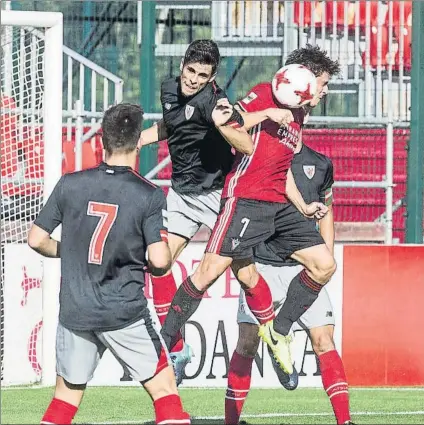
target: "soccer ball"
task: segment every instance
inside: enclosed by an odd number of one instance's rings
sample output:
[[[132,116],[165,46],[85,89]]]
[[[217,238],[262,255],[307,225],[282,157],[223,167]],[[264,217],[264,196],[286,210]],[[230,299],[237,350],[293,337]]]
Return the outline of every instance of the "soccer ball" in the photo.
[[[280,104],[293,108],[299,108],[310,102],[316,93],[317,87],[316,78],[314,74],[308,69],[305,66],[297,64],[292,64],[283,67],[276,73],[272,81],[272,90],[275,97]]]

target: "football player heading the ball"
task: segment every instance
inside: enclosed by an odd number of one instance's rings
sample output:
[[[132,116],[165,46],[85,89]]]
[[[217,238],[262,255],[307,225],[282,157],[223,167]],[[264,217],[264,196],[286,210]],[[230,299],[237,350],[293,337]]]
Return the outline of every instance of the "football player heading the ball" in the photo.
[[[323,286],[329,281],[336,268],[334,259],[314,224],[307,217],[322,218],[328,208],[318,202],[306,205],[295,184],[289,168],[301,135],[301,128],[307,113],[303,107],[291,108],[292,122],[286,127],[281,127],[279,120],[288,113],[281,110],[285,106],[278,101],[270,83],[256,85],[238,105],[242,114],[245,128],[252,128],[254,150],[250,156],[237,152],[234,164],[226,179],[222,195],[221,210],[207,246],[205,255],[193,275],[187,278],[177,291],[162,330],[165,341],[169,344],[182,326],[196,310],[206,289],[230,266],[237,277],[243,284],[247,304],[260,323],[260,335],[270,347],[278,363],[289,374],[293,373],[288,334],[292,325],[314,302]],[[292,75],[293,82],[286,83],[289,89],[300,90],[303,96],[309,96],[309,100],[301,99],[296,106],[302,106],[303,102],[315,107],[327,91],[327,84],[331,76],[339,72],[339,64],[333,61],[317,47],[309,46],[295,51],[290,55],[288,64],[298,64],[301,71]],[[275,319],[272,298],[266,281],[258,274],[253,259],[253,250],[261,243],[271,238],[278,255],[283,258],[291,257],[304,265],[306,269],[296,275],[290,283],[286,301]],[[309,79],[313,73],[317,89],[313,93],[313,78]],[[277,116],[271,118],[271,109]],[[288,70],[284,78],[289,79]]]
[[[294,325],[294,329],[307,329],[314,350],[318,357],[322,378],[323,386],[330,400],[338,424],[351,424],[348,386],[343,363],[335,347],[333,336],[335,323],[332,306],[325,286],[310,309],[305,312]],[[338,73],[338,65],[317,48],[308,47],[293,52],[288,59],[288,63],[295,62],[295,64],[287,65],[277,72],[272,82],[273,96],[282,104],[298,107],[310,102],[308,108],[317,105],[322,97],[327,94],[327,84],[330,74]],[[237,320],[239,324],[239,338],[230,363],[225,404],[225,424],[237,424],[250,389],[252,365],[259,344],[258,323],[247,305],[244,293],[240,292],[240,305]],[[306,146],[300,138],[296,146],[294,158],[291,164],[291,170],[298,188],[306,202],[320,201],[326,204],[330,209],[323,219],[318,221],[319,231],[332,254],[334,245],[334,222],[331,208],[332,200],[333,167],[330,159]],[[289,253],[290,245],[284,238],[278,238],[262,245],[254,249],[254,258],[258,271],[267,282],[271,290],[274,305],[276,309],[284,304],[289,290],[293,290],[296,277],[304,271],[304,267],[290,257],[281,254]],[[253,103],[265,99],[270,90],[270,85],[265,84],[253,89],[241,103],[244,107],[253,109]],[[298,376],[295,368],[290,376],[279,369],[271,352],[271,359],[279,380],[286,389],[293,390],[298,386]],[[302,226],[295,226],[292,230],[293,240],[299,240],[306,235]],[[277,217],[277,222],[284,224],[284,217]],[[317,77],[309,71],[309,67],[315,70]],[[293,113],[296,117],[300,109],[293,109]],[[289,240],[291,235],[287,234]]]
[[[234,161],[233,149],[249,156],[253,150],[253,141],[244,126],[242,117],[227,100],[225,92],[216,84],[215,80],[220,61],[219,49],[213,40],[195,40],[189,46],[181,63],[181,72],[179,76],[167,79],[161,84],[161,98],[163,117],[158,123],[141,133],[140,147],[166,139],[172,163],[172,185],[167,195],[168,241],[173,262],[175,261],[202,224],[213,229],[220,209],[220,199],[226,176],[231,169]],[[163,324],[177,287],[171,271],[163,276],[152,277],[153,289],[153,300],[159,319]],[[171,357],[174,365],[178,385],[182,379],[182,371],[191,358],[191,350],[179,337],[171,352]],[[274,114],[280,125],[287,123],[278,111],[269,110],[269,114]],[[266,110],[260,120],[268,118]]]

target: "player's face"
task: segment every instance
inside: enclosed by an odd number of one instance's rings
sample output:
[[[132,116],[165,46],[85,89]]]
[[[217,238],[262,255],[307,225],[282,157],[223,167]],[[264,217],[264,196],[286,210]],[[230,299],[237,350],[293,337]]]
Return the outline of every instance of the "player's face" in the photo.
[[[311,101],[309,105],[309,106],[313,107],[317,106],[323,97],[327,95],[328,91],[328,83],[330,79],[330,75],[326,72],[323,73],[323,74],[316,78],[317,84],[317,89],[316,93],[314,97]]]
[[[181,72],[181,91],[184,96],[192,96],[196,94],[204,88],[209,82],[213,80],[215,76],[212,73],[212,65],[202,64],[197,62],[195,63],[190,63],[183,66]]]

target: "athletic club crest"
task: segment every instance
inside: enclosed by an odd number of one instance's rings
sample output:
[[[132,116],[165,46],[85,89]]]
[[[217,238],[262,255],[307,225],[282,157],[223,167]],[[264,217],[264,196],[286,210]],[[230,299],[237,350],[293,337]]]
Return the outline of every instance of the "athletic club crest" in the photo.
[[[305,175],[309,178],[307,179],[312,179],[314,177],[315,173],[315,166],[313,165],[304,165],[303,168]]]
[[[192,116],[194,112],[194,107],[190,105],[186,105],[185,112],[185,116],[188,121]]]

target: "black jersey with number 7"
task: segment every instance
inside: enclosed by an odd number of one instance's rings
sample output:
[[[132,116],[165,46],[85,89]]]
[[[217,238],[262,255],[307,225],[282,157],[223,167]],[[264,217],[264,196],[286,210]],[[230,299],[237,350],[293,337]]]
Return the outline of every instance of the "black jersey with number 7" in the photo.
[[[62,223],[61,248],[61,273],[60,310],[59,319],[62,325],[72,330],[110,330],[119,329],[138,320],[148,313],[146,300],[143,293],[147,246],[161,240],[165,227],[163,212],[166,208],[166,201],[163,191],[150,183],[128,167],[112,166],[102,163],[99,167],[75,173],[64,175],[60,180],[34,223],[49,233]]]

